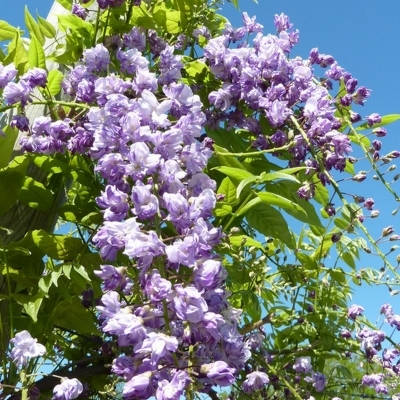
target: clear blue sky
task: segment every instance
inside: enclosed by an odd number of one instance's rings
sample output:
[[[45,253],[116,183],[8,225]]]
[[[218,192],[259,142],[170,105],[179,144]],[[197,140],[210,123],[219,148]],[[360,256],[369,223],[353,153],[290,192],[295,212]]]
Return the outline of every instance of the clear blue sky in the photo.
[[[264,25],[264,33],[274,33],[273,16],[282,12],[288,15],[294,25],[300,32],[300,43],[293,49],[292,56],[307,57],[311,48],[318,47],[321,53],[330,54],[337,60],[340,65],[349,71],[359,80],[359,84],[372,89],[372,94],[364,106],[356,109],[363,117],[375,112],[382,115],[391,114],[400,114],[400,80],[398,76],[400,69],[400,52],[398,27],[400,16],[400,0],[387,0],[380,2],[373,0],[353,0],[345,2],[328,3],[324,0],[295,1],[291,0],[259,0],[259,5],[250,0],[239,0],[241,11],[247,11],[250,16],[257,15],[257,21]],[[393,199],[369,177],[357,189],[360,195],[375,198],[376,208],[381,211],[380,217],[367,223],[368,228],[378,237],[383,227],[392,225],[400,235],[400,212],[396,217],[391,216],[391,211],[398,206]],[[5,20],[14,25],[23,26],[23,11],[26,3],[32,15],[36,12],[45,17],[54,1],[49,0],[2,0],[0,11],[0,19]],[[397,297],[390,297],[386,288],[365,287],[357,291],[354,300],[370,310],[366,313],[372,320],[377,316],[380,305],[384,302],[392,302],[395,312],[400,313],[400,305]],[[382,140],[384,144],[382,154],[396,149],[400,150],[400,123],[396,123],[388,127],[388,136]],[[241,26],[241,12],[237,11],[231,3],[227,3],[221,12],[236,26]],[[380,267],[381,263],[378,258],[364,257],[359,267]],[[400,193],[400,179],[394,186]]]

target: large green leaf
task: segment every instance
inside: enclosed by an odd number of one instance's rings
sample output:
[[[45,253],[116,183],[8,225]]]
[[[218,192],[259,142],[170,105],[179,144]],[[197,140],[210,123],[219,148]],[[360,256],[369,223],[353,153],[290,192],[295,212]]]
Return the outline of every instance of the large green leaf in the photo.
[[[29,64],[31,68],[37,67],[39,68],[46,69],[46,59],[42,44],[40,42],[36,37],[37,36],[32,36],[30,42],[28,54]]]
[[[41,183],[30,177],[26,177],[23,185],[20,192],[19,199],[22,203],[29,206],[29,207],[41,210],[46,210],[50,209],[53,204],[53,193],[48,189]]]
[[[73,297],[62,301],[54,305],[54,310],[51,315],[50,324],[64,327],[64,328],[82,333],[91,333],[98,334],[96,323],[93,314],[83,307],[78,296]]]
[[[252,177],[257,178],[245,169],[224,166],[220,166],[218,167],[214,167],[213,169],[217,170],[228,176],[233,179],[242,180]]]
[[[1,135],[0,136],[0,168],[4,168],[9,164],[12,154],[14,146],[18,136],[18,130],[10,127],[8,124],[3,130],[5,136]],[[0,126],[4,125],[3,124],[4,119],[0,119]],[[5,118],[7,116],[4,114]]]
[[[8,23],[6,21],[0,20],[0,41],[9,40],[13,39],[15,35],[15,33],[19,30]]]
[[[267,237],[271,237],[279,240],[285,244],[291,249],[295,249],[295,242],[287,223],[280,212],[271,206],[263,204],[258,204],[247,211],[245,215],[251,227],[255,229]]]
[[[218,194],[222,194],[225,196],[223,202],[225,204],[229,205],[234,206],[238,204],[239,200],[236,196],[236,186],[229,177],[225,177],[222,181],[217,191]]]
[[[25,7],[25,21],[26,27],[27,27],[31,38],[36,37],[37,40],[40,44],[43,51],[43,46],[45,42],[45,39],[43,34],[38,24],[33,17],[29,12],[27,5]]]
[[[153,29],[156,27],[155,22],[151,13],[147,10],[146,3],[142,1],[140,6],[135,8],[134,12],[132,14],[131,18],[129,22],[134,26],[141,27],[147,29]]]
[[[275,193],[269,192],[260,192],[262,193],[258,193],[258,197],[265,203],[275,206],[290,210],[293,212],[297,212],[303,214],[304,218],[308,217],[306,212],[300,205],[295,203],[288,199]]]
[[[57,32],[55,28],[50,22],[43,18],[38,15],[37,16],[38,20],[38,24],[41,32],[44,36],[50,39],[52,39],[56,37],[56,34]]]
[[[15,204],[19,197],[20,192],[24,182],[26,173],[27,167],[29,163],[29,158],[24,156],[17,156],[9,166],[4,168],[0,170],[0,193],[3,193],[0,196],[0,216],[6,212]]]
[[[56,0],[58,3],[62,5],[65,9],[70,10],[72,9],[73,0]]]
[[[8,54],[6,58],[5,63],[13,62],[17,69],[20,74],[24,73],[29,60],[28,58],[28,54],[22,41],[19,31],[15,31],[14,36],[12,40],[8,46]]]
[[[58,70],[52,70],[49,72],[48,77],[47,87],[51,95],[55,96],[56,95],[60,92],[61,88],[61,83],[64,77],[62,73]]]
[[[168,33],[175,34],[181,33],[185,29],[181,16],[181,12],[168,8],[164,2],[160,2],[153,8],[153,17],[158,26]]]

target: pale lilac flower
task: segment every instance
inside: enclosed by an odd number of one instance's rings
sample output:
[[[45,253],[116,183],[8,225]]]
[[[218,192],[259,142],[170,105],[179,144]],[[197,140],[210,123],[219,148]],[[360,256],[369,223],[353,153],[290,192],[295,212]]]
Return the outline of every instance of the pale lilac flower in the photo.
[[[17,73],[18,72],[13,63],[4,66],[0,64],[0,89],[2,89],[6,86],[8,82],[10,82],[16,77]]]
[[[267,374],[263,372],[257,371],[256,371],[247,375],[245,380],[242,385],[244,392],[249,393],[261,389],[269,383],[269,378]]]
[[[298,373],[307,373],[311,371],[312,369],[311,361],[311,357],[307,356],[303,356],[305,357],[301,357],[297,358],[293,366],[294,371]]]
[[[173,376],[171,381],[169,382],[165,379],[158,383],[158,388],[156,392],[156,400],[179,400],[183,394],[185,386],[190,382],[189,376],[185,370],[175,372]]]
[[[215,385],[224,386],[228,386],[232,384],[235,380],[235,376],[236,368],[230,368],[226,362],[222,361],[217,361],[210,364],[206,364],[201,367],[201,372],[206,373],[207,377],[211,379]]]
[[[304,380],[308,382],[310,382],[317,392],[321,392],[324,390],[326,383],[326,379],[325,375],[319,372],[312,372],[312,376],[310,377],[306,377]]]
[[[154,389],[152,385],[152,372],[145,372],[138,375],[134,375],[123,387],[123,394],[124,398],[131,399],[135,398],[138,399],[147,399],[151,397],[154,393]]]
[[[71,400],[76,398],[82,393],[83,389],[83,385],[78,379],[74,378],[70,379],[64,378],[60,384],[55,386],[53,392],[53,400]]]
[[[354,304],[348,308],[348,318],[354,320],[364,312],[364,308],[360,306]]]
[[[14,346],[10,354],[10,357],[17,366],[19,368],[26,366],[30,358],[42,356],[46,353],[46,348],[41,344],[37,343],[37,339],[32,338],[32,337],[28,331],[24,330],[16,334],[14,338],[9,341],[14,345]]]

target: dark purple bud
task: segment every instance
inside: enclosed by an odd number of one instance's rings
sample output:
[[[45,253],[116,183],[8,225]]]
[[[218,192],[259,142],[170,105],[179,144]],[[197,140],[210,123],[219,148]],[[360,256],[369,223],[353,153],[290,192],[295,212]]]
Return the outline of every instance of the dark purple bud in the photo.
[[[359,122],[361,119],[361,118],[360,114],[356,113],[352,111],[350,111],[350,121],[353,123]]]
[[[334,234],[333,234],[331,238],[332,242],[335,243],[339,241],[340,241],[342,234],[343,233],[339,232]]]
[[[387,130],[381,127],[377,127],[379,128],[375,128],[372,130],[373,134],[374,134],[378,137],[385,137],[387,133]]]
[[[368,124],[370,127],[374,125],[375,124],[380,123],[382,119],[380,115],[376,113],[373,113],[367,117]]]
[[[332,217],[333,216],[336,214],[336,211],[334,207],[334,204],[328,204],[325,208],[325,212],[330,216]]]

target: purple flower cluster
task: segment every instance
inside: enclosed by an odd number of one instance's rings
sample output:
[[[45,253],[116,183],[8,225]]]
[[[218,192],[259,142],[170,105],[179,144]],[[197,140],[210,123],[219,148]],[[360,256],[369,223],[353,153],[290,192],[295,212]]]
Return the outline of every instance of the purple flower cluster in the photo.
[[[211,140],[199,141],[206,119],[200,99],[188,86],[180,82],[182,63],[179,56],[174,55],[174,48],[165,44],[151,32],[154,50],[159,58],[156,72],[150,71],[147,59],[141,53],[145,36],[135,28],[123,40],[116,56],[127,79],[112,74],[104,76],[112,56],[102,44],[84,51],[83,63],[73,69],[63,83],[63,88],[74,100],[91,106],[84,118],[78,121],[65,120],[54,122],[45,117],[36,118],[31,127],[32,135],[22,142],[26,150],[47,153],[70,151],[88,154],[95,163],[95,170],[106,186],[96,200],[103,213],[104,222],[93,238],[103,259],[113,263],[121,252],[131,259],[133,267],[116,267],[107,263],[94,273],[103,280],[103,295],[97,309],[101,330],[107,335],[115,337],[122,353],[113,362],[112,371],[126,381],[123,391],[125,399],[136,398],[178,399],[195,376],[199,390],[207,391],[214,385],[231,385],[251,353],[238,330],[238,314],[230,310],[227,292],[223,285],[227,274],[214,248],[223,237],[221,229],[213,226],[210,221],[216,202],[216,183],[203,172],[212,153]]]
[[[332,56],[320,54],[318,49],[312,49],[307,60],[296,57],[291,59],[287,56],[299,39],[298,31],[291,30],[292,24],[284,14],[275,16],[276,35],[263,35],[259,26],[255,28],[254,21],[244,16],[244,27],[233,31],[229,24],[222,36],[211,39],[205,47],[204,55],[214,76],[221,81],[221,87],[209,94],[209,101],[213,109],[208,116],[209,129],[224,124],[228,129],[236,127],[248,132],[248,137],[256,148],[263,150],[285,147],[290,166],[297,166],[304,162],[310,168],[307,173],[316,175],[324,186],[330,181],[323,169],[343,171],[345,167],[348,154],[353,150],[348,136],[342,132],[342,122],[335,114],[336,108],[347,107],[353,103],[362,105],[371,92],[367,88],[357,86],[358,82],[351,74],[339,66]],[[315,187],[307,183],[297,192],[300,197],[308,199],[314,197]],[[342,83],[345,89],[339,98],[333,99],[329,91],[333,86],[332,82]],[[314,64],[327,69],[321,84],[314,74]],[[315,149],[324,164],[323,168],[319,165],[310,149],[310,144]],[[251,45],[241,39],[253,32],[257,32]],[[379,121],[379,116],[374,114],[368,117],[368,122],[373,125]],[[269,134],[262,133],[267,130],[259,124],[262,119],[266,120]],[[295,115],[299,125],[293,123],[292,119]],[[293,132],[293,138],[289,138],[287,132]],[[252,114],[245,112],[241,110],[252,110]],[[230,48],[230,44],[236,44],[236,48]],[[274,154],[282,154],[282,148]]]
[[[311,361],[311,357],[307,356],[303,356],[305,357],[300,357],[296,359],[292,369],[297,373],[308,374],[311,376],[307,376],[303,379],[307,382],[311,383],[317,392],[320,392],[324,390],[326,383],[326,379],[325,375],[319,372],[314,372],[312,368]]]

